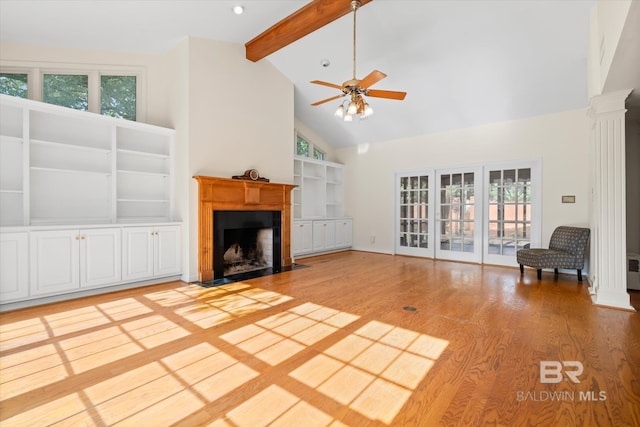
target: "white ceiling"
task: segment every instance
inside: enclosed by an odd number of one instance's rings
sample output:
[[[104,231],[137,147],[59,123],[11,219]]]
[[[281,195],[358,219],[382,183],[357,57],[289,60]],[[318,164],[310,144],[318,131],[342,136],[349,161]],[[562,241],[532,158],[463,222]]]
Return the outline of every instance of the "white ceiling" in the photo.
[[[443,1],[375,0],[360,9],[357,14],[357,77],[361,78],[376,68],[389,76],[375,85],[375,89],[404,91],[408,93],[404,101],[368,98],[376,114],[366,120],[346,123],[332,117],[339,100],[311,108],[310,103],[339,94],[337,90],[308,83],[315,79],[340,84],[352,76],[352,15],[345,16],[266,58],[295,84],[295,116],[336,147],[407,137],[500,121],[559,112],[587,106],[587,49],[589,12],[596,0]],[[181,0],[0,0],[0,37],[2,41],[137,52],[164,52],[187,35],[243,44],[304,5],[306,0],[273,1],[269,0]],[[230,10],[237,3],[245,6],[245,14],[236,17]],[[324,69],[320,63],[327,58],[332,64]]]

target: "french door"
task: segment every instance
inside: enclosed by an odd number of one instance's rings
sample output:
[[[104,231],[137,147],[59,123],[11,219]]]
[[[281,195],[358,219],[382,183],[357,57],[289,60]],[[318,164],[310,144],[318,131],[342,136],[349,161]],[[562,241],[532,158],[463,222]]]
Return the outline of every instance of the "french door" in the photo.
[[[480,262],[482,254],[481,245],[482,238],[481,227],[482,211],[480,207],[482,190],[480,168],[463,168],[465,169],[425,170],[396,174],[397,195],[396,240],[395,252],[401,254],[443,259],[474,262]]]
[[[433,230],[434,216],[434,205],[435,195],[433,190],[434,184],[434,172],[430,169],[408,173],[396,174],[396,210],[395,233],[396,239],[395,252],[400,254],[434,258],[434,234]]]
[[[395,174],[395,253],[400,254],[459,261],[507,265],[515,266],[517,249],[540,246],[541,197],[540,192],[540,161],[518,161],[480,166],[440,169],[426,169]]]
[[[478,167],[470,168],[463,168],[438,170],[436,176],[437,190],[435,240],[436,238],[435,257],[439,259],[473,262],[482,262],[482,169]]]

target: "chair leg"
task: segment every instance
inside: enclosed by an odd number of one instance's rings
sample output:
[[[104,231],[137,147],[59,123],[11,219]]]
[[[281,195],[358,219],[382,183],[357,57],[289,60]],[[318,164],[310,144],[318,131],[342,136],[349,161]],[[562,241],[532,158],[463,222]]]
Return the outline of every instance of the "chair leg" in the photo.
[[[554,270],[554,274],[557,279],[558,274],[558,270],[556,267]]]
[[[577,272],[578,277],[578,281],[581,282],[583,281],[582,276],[582,274],[581,269],[578,269]]]
[[[540,280],[541,280],[541,271],[542,271],[541,269],[537,269],[537,279]]]
[[[524,268],[523,264],[520,264],[520,272],[522,276],[524,273]]]

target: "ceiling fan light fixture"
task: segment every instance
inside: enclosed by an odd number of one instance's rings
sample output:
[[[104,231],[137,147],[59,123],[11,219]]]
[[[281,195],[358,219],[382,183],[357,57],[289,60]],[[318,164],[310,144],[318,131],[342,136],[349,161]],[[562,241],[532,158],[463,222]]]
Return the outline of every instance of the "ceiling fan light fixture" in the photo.
[[[334,115],[339,118],[343,118],[344,116],[344,107],[342,103],[335,112]]]
[[[363,118],[366,118],[372,115],[374,111],[373,110],[371,106],[367,103],[365,101],[363,113]]]
[[[357,104],[354,99],[349,104],[348,109],[347,111],[349,115],[355,114],[357,112],[358,108]]]
[[[347,113],[344,117],[344,121],[346,122],[350,122],[354,120],[353,119],[352,114]]]

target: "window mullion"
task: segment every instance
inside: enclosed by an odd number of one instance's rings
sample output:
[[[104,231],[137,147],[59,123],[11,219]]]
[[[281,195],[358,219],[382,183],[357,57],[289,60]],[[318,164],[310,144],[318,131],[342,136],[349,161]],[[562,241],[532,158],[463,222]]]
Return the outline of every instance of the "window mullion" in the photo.
[[[101,112],[100,73],[96,71],[92,71],[88,73],[88,111],[100,114]]]

